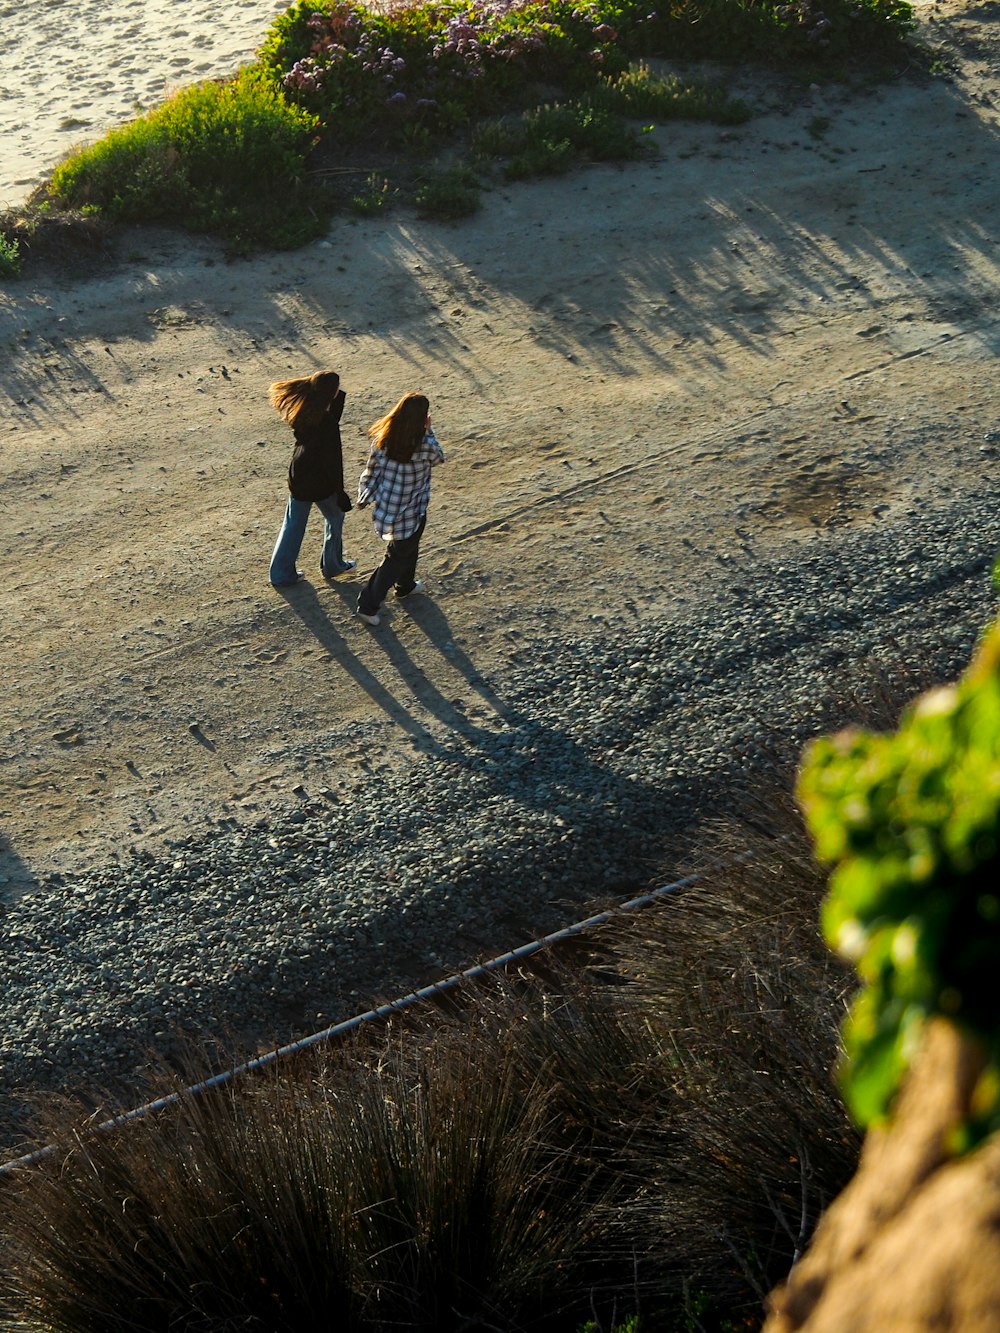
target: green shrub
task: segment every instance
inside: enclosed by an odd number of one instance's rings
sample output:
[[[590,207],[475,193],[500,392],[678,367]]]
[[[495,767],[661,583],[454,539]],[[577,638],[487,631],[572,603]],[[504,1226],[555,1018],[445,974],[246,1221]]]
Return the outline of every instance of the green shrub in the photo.
[[[472,137],[473,151],[480,157],[508,158],[504,174],[513,179],[529,176],[561,174],[581,160],[604,161],[634,160],[645,152],[640,135],[617,115],[586,98],[575,102],[545,106],[523,113],[517,120],[487,124]]]
[[[615,1322],[610,1330],[610,1333],[640,1333],[640,1322],[637,1316],[631,1316],[620,1322]],[[592,1320],[581,1326],[578,1333],[604,1333],[603,1326]]]
[[[812,744],[801,774],[798,790],[821,858],[834,867],[823,920],[829,944],[856,965],[863,984],[845,1028],[844,1089],[852,1110],[863,1125],[886,1116],[926,1020],[936,1014],[955,1020],[983,1040],[991,1062],[978,1095],[983,1119],[969,1129],[969,1140],[1000,1125],[1000,1012],[995,990],[1000,958],[1000,622],[986,636],[970,668],[956,686],[932,691],[911,706],[894,735],[851,730]]]
[[[567,140],[578,153],[594,161],[614,161],[634,159],[642,155],[644,149],[638,133],[618,117],[587,100],[563,106],[543,106],[536,111],[527,113],[524,119],[527,144]]]
[[[351,197],[351,206],[356,213],[365,216],[372,216],[381,212],[389,205],[392,189],[390,182],[384,177],[372,172],[367,179],[364,190],[360,191]]]
[[[582,160],[628,160],[641,154],[641,141],[619,118],[693,118],[740,124],[750,112],[720,90],[658,79],[643,67],[629,71],[629,61],[642,55],[839,67],[847,60],[894,52],[912,26],[912,8],[906,0],[689,0],[651,10],[644,0],[503,0],[478,7],[465,0],[421,0],[373,8],[354,0],[297,0],[273,21],[256,62],[228,83],[198,85],[70,157],[53,175],[49,197],[65,209],[93,206],[115,221],[163,223],[223,235],[232,251],[298,245],[324,232],[334,203],[332,190],[305,172],[306,155],[319,142],[328,154],[367,137],[410,158],[494,116],[536,108],[541,123],[552,118],[553,107],[537,108],[541,96],[561,98],[572,127],[542,129],[505,153],[508,177],[560,173]],[[465,216],[479,205],[474,188],[430,182],[419,188],[420,210],[431,216]],[[378,212],[380,201],[371,191],[346,201],[356,212]]]
[[[712,122],[729,126],[744,123],[752,116],[749,107],[739,99],[733,99],[718,85],[686,81],[656,74],[645,64],[640,62],[615,76],[601,78],[590,95],[590,103],[615,114],[634,119],[653,119],[662,121],[680,119]]]
[[[353,135],[372,125],[387,130],[415,119],[446,130],[535,99],[541,84],[571,94],[592,89],[599,78],[616,78],[634,55],[814,63],[863,57],[896,47],[912,26],[912,10],[906,0],[837,0],[746,3],[741,0],[687,0],[654,9],[638,0],[542,0],[474,6],[463,0],[404,4],[374,11],[352,0],[298,0],[274,22],[260,53],[261,66],[269,78],[339,134]]]
[[[9,279],[19,276],[21,271],[21,263],[20,244],[17,236],[10,238],[0,232],[0,279]]]
[[[639,133],[622,119],[694,119],[726,124],[742,123],[751,115],[745,104],[730,98],[720,89],[711,85],[687,83],[657,75],[641,62],[612,76],[601,76],[590,92],[574,101],[534,108],[515,118],[484,122],[472,132],[472,152],[481,159],[506,159],[505,174],[511,179],[564,173],[582,161],[625,161],[637,159],[647,150]]]
[[[259,75],[247,69],[229,83],[206,82],[183,90],[144,116],[117,129],[96,144],[78,151],[56,168],[49,188],[52,199],[66,207],[96,206],[120,221],[158,221],[202,231],[226,233],[239,244],[263,241],[280,246],[300,243],[320,230],[317,199],[305,183],[304,164],[319,127],[314,117],[291,105]]]
[[[354,134],[373,126],[388,131],[417,119],[441,129],[454,129],[526,97],[540,80],[561,85],[592,82],[595,67],[619,68],[624,60],[616,36],[597,11],[554,0],[517,5],[472,6],[453,0],[445,4],[411,3],[376,11],[349,0],[338,0],[322,5],[299,0],[273,24],[259,55],[262,69],[289,94],[343,134]]]
[[[29,265],[40,263],[64,269],[78,269],[85,265],[89,271],[112,253],[112,226],[97,210],[90,208],[74,211],[54,208],[48,201],[31,201],[23,208],[0,213],[0,253],[6,257],[6,263],[0,257],[0,276],[16,277]]]
[[[424,216],[444,220],[461,218],[475,213],[480,206],[479,184],[474,174],[461,168],[448,171],[435,172],[425,175],[415,191],[414,202],[418,211]]]
[[[781,0],[742,4],[739,0],[680,0],[636,20],[634,32],[640,44],[634,47],[638,53],[675,59],[716,59],[732,62],[747,60],[812,66],[818,69],[851,61],[862,61],[893,54],[914,25],[912,5],[905,0]]]
[[[504,174],[510,180],[562,175],[568,173],[578,160],[571,143],[565,140],[545,140],[538,143],[525,146],[513,155],[505,167]]]
[[[412,126],[447,133],[498,112],[531,106],[543,86],[567,96],[624,80],[616,93],[620,102],[632,97],[632,109],[612,108],[626,115],[691,116],[733,124],[746,119],[748,111],[716,90],[664,85],[655,89],[628,88],[627,63],[633,56],[805,62],[819,65],[896,49],[912,26],[912,10],[907,0],[822,0],[767,0],[749,5],[742,0],[689,0],[653,10],[636,0],[528,0],[476,6],[465,0],[403,4],[375,10],[353,0],[298,0],[273,23],[259,54],[261,70],[284,94],[320,117],[328,134],[348,139],[372,130],[396,139]],[[653,82],[647,73],[631,83]],[[657,111],[640,109],[655,102]]]

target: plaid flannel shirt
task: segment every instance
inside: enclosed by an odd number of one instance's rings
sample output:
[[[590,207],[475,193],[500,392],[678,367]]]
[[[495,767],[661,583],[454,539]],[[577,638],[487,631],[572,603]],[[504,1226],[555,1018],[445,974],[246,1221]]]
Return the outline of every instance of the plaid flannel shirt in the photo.
[[[421,443],[408,463],[398,462],[388,457],[383,450],[373,448],[359,481],[358,506],[362,509],[372,506],[373,527],[384,540],[402,540],[414,534],[425,516],[430,496],[432,467],[444,461],[444,452],[429,426]]]

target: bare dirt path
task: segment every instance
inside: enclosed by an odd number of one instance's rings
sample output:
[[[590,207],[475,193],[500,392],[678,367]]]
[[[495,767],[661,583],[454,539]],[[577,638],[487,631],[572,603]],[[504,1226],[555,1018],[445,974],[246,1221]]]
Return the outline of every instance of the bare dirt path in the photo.
[[[997,385],[1000,62],[996,4],[950,2],[919,8],[924,34],[941,49],[943,72],[866,91],[746,85],[759,114],[740,130],[681,126],[657,132],[658,161],[489,192],[481,215],[459,226],[420,222],[401,213],[376,222],[337,221],[326,240],[296,253],[229,263],[201,242],[147,232],[130,236],[123,264],[78,280],[30,278],[0,290],[0,546],[6,571],[1,624],[0,875],[7,896],[30,889],[39,874],[85,867],[217,822],[259,820],[273,807],[335,792],[354,772],[417,762],[430,738],[499,720],[506,664],[544,629],[581,637],[599,617],[622,628],[711,594],[721,565],[803,533],[871,523],[995,471],[1000,395]],[[408,388],[427,392],[449,463],[439,473],[421,567],[430,593],[413,612],[393,608],[377,632],[352,617],[357,580],[325,584],[318,575],[319,521],[314,517],[300,561],[309,581],[284,596],[267,585],[267,563],[284,501],[287,431],[266,405],[269,381],[324,366],[340,370],[348,395],[344,435],[349,475],[361,471],[367,424]],[[379,554],[365,516],[349,515],[344,544],[366,572]]]

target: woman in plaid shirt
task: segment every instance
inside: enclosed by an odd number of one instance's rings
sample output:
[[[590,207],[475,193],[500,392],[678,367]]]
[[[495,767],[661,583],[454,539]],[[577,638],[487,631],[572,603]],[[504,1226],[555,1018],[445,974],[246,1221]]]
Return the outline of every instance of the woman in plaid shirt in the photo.
[[[444,461],[444,454],[430,426],[429,400],[421,394],[407,393],[386,416],[375,422],[367,432],[372,443],[369,458],[359,481],[358,504],[361,509],[372,507],[373,528],[388,544],[383,560],[370,577],[358,599],[357,614],[371,625],[380,624],[378,610],[391,586],[395,586],[397,597],[405,597],[424,586],[415,576],[420,541],[425,525],[431,487],[431,468]]]

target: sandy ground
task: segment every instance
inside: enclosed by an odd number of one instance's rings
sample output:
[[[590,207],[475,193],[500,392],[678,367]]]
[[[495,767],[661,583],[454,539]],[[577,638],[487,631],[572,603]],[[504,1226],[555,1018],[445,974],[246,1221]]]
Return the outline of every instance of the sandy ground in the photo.
[[[174,89],[205,79],[229,75],[240,65],[251,60],[273,17],[287,7],[278,0],[79,0],[0,0],[0,207],[18,205],[68,151],[149,108]]]
[[[4,567],[0,776],[0,891],[15,896],[47,873],[93,865],[219,822],[239,823],[346,783],[354,773],[418,762],[425,740],[492,711],[480,677],[502,698],[507,664],[542,634],[586,635],[604,618],[626,637],[638,618],[681,613],[765,549],[803,550],[967,484],[997,465],[991,436],[1000,426],[997,356],[1000,62],[996,4],[945,2],[918,11],[946,66],[933,80],[907,73],[877,90],[782,89],[761,79],[743,87],[759,113],[745,128],[673,127],[657,132],[658,161],[492,191],[477,218],[451,226],[398,213],[378,221],[337,220],[325,240],[295,253],[226,264],[208,243],[136,231],[119,266],[76,281],[29,278],[0,290],[0,544]],[[439,471],[421,567],[430,591],[417,610],[391,609],[377,632],[352,617],[357,578],[326,585],[318,574],[320,523],[313,518],[300,562],[309,580],[283,596],[267,585],[266,568],[284,502],[289,435],[266,402],[269,381],[324,366],[339,369],[348,395],[343,432],[348,474],[361,471],[367,424],[407,389],[426,391],[449,462]],[[380,553],[365,516],[350,514],[344,544],[366,574]]]

